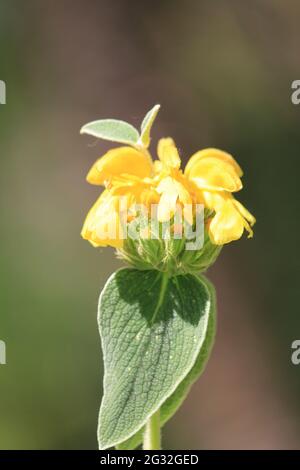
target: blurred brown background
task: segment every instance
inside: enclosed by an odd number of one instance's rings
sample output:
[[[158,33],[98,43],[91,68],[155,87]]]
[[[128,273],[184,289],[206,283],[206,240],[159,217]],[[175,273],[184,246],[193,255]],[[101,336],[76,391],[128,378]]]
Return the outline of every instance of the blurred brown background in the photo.
[[[244,187],[239,199],[257,216],[254,239],[237,241],[226,248],[207,276],[216,283],[218,295],[218,334],[212,357],[205,373],[194,387],[183,407],[165,428],[164,447],[171,449],[261,449],[300,448],[300,368],[291,364],[291,342],[300,337],[298,272],[300,108],[291,103],[291,81],[300,79],[299,58],[299,26],[300,4],[297,0],[209,1],[198,0],[152,2],[95,0],[28,1],[2,0],[0,7],[0,78],[7,83],[7,104],[0,107],[1,186],[0,340],[6,340],[8,365],[0,367],[0,449],[96,449],[96,424],[101,395],[102,360],[96,321],[97,296],[107,277],[119,264],[111,250],[95,250],[78,236],[87,211],[98,195],[98,189],[85,183],[85,176],[90,164],[110,146],[92,138],[79,136],[79,128],[88,121],[106,117],[121,118],[137,126],[147,110],[157,103],[163,105],[153,132],[153,141],[162,136],[174,136],[184,161],[197,149],[209,146],[222,148],[236,156],[245,172]]]

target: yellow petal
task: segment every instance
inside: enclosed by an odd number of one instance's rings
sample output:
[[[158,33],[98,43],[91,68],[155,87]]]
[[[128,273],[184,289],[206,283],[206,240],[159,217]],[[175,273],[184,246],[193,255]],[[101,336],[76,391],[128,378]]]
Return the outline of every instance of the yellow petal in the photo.
[[[169,194],[167,193],[163,193],[160,198],[159,205],[158,203],[158,208],[157,217],[160,222],[165,222],[171,219],[176,211],[176,207],[178,196],[176,193]]]
[[[242,217],[229,199],[216,214],[213,218],[209,226],[209,234],[211,239],[214,244],[218,245],[222,245],[238,239],[242,236],[244,229],[244,221]]]
[[[98,199],[89,212],[84,223],[81,233],[82,237],[90,242],[94,246],[110,246],[118,248],[123,246],[123,234],[121,226],[121,222],[118,209],[118,197],[112,197],[109,191],[105,190]]]
[[[158,206],[158,220],[162,222],[169,220],[174,215],[177,208],[177,203],[179,202],[184,205],[185,204],[192,204],[192,199],[187,189],[181,183],[170,177],[165,177],[159,184],[157,188],[157,192],[161,195],[160,200]],[[186,211],[186,215],[190,212]],[[190,224],[193,221],[189,220]]]
[[[200,188],[215,191],[223,191],[234,192],[239,191],[242,187],[242,183],[234,167],[229,163],[213,157],[200,158],[185,174],[192,181]]]
[[[219,192],[206,191],[202,191],[202,195],[205,207],[208,209],[218,212],[216,211],[220,210],[223,205],[229,197],[229,193],[219,191]]]
[[[169,168],[173,168],[178,169],[180,168],[181,162],[178,151],[172,138],[163,138],[159,140],[158,145],[157,152],[160,160],[163,164]]]
[[[120,177],[115,177],[111,180],[111,184],[110,189],[112,195],[120,197],[121,196],[125,196],[127,200],[128,209],[133,205],[139,204],[145,206],[149,209],[152,204],[157,204],[159,200],[159,194],[155,191],[152,180],[149,178],[142,179],[125,174]]]
[[[92,184],[99,185],[103,184],[105,180],[109,180],[111,177],[120,175],[125,173],[137,176],[143,178],[151,175],[153,166],[149,157],[141,152],[131,147],[119,147],[108,151],[104,156],[97,160],[90,170],[87,176],[87,181]]]
[[[163,169],[163,165],[161,161],[159,160],[155,160],[154,163],[154,173],[156,174],[161,173]]]
[[[198,162],[200,160],[204,158],[208,158],[212,157],[227,163],[231,165],[239,177],[243,176],[243,171],[234,158],[228,153],[224,151],[214,148],[206,148],[195,153],[189,160],[186,166],[185,170],[185,174],[188,176],[190,172],[193,168]]]
[[[158,206],[158,211],[157,215],[160,222],[164,222],[170,219],[174,215],[178,198],[178,191],[175,184],[173,179],[170,177],[165,177],[159,184],[157,188],[157,193],[161,194]]]
[[[247,220],[252,227],[255,224],[256,220],[254,216],[238,201],[235,199],[233,199],[233,202],[236,207],[240,213],[243,217],[243,218]]]

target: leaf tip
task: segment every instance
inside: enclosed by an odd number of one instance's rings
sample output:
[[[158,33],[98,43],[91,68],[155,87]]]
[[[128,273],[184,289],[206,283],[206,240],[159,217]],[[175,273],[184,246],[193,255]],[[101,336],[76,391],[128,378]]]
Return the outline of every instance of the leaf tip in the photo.
[[[79,133],[81,135],[86,133],[86,125],[83,125],[80,130]]]

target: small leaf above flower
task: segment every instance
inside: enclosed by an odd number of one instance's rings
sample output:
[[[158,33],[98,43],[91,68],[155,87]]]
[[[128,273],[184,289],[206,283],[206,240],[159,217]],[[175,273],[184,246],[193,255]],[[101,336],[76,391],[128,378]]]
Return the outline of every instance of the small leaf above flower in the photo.
[[[149,146],[150,142],[150,132],[155,119],[158,113],[160,108],[160,104],[157,104],[146,114],[141,125],[141,132],[140,141],[143,146],[147,148]]]
[[[99,138],[106,140],[127,144],[135,146],[139,139],[139,134],[137,130],[130,124],[124,121],[113,119],[104,119],[91,122],[83,126],[80,131],[80,134],[87,134]]]

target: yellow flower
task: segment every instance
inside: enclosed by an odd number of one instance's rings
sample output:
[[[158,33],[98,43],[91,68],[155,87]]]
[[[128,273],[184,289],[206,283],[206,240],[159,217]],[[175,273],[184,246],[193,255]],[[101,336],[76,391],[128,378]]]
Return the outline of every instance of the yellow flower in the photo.
[[[97,160],[90,170],[87,176],[87,180],[90,184],[103,185],[107,188],[101,195],[87,215],[81,234],[83,238],[89,240],[93,246],[111,246],[119,248],[123,245],[125,225],[128,220],[124,218],[124,213],[134,205],[140,204],[149,206],[154,200],[154,192],[151,188],[149,177],[152,173],[153,169],[153,163],[149,155],[145,152],[139,151],[131,147],[120,147],[108,151],[104,156]],[[125,207],[121,207],[120,202],[122,200]]]
[[[255,223],[255,219],[246,208],[229,193],[221,192],[210,193],[205,191],[203,194],[206,207],[214,211],[215,215],[211,219],[209,223],[209,234],[212,242],[217,245],[222,245],[238,239],[242,236],[245,228],[248,232],[248,238],[254,236],[251,227]]]
[[[128,147],[121,147],[110,150],[93,165],[87,176],[88,183],[99,185],[104,185],[106,188],[89,212],[82,230],[82,236],[96,246],[105,246],[122,247],[127,223],[137,215],[137,211],[131,209],[137,205],[143,205],[149,210],[152,204],[158,204],[157,218],[161,222],[168,221],[173,217],[179,207],[190,206],[194,211],[183,212],[185,218],[192,224],[196,205],[202,203],[211,213],[207,228],[212,243],[216,245],[223,245],[241,237],[246,228],[250,238],[253,234],[251,227],[255,222],[255,218],[247,211],[245,207],[234,198],[232,193],[239,191],[242,187],[241,177],[242,170],[231,155],[223,151],[212,148],[205,149],[197,152],[189,159],[184,172],[180,169],[181,163],[178,151],[173,140],[169,137],[159,140],[157,152],[159,159],[153,162],[147,150]],[[132,210],[124,216],[120,203],[125,201],[127,208]]]
[[[111,246],[117,248],[121,247],[123,243],[123,238],[122,222],[120,218],[120,211],[119,198],[111,194],[109,190],[105,190],[100,196],[89,212],[84,223],[81,233],[82,237],[90,242],[94,246]]]
[[[239,191],[242,187],[240,176],[242,176],[242,170],[230,154],[214,148],[210,148],[199,151],[191,157],[185,169],[185,175],[196,184],[200,188],[215,191],[223,191],[234,192]]]
[[[158,207],[158,211],[157,215],[160,222],[164,222],[173,217],[177,209],[178,204],[182,206],[189,204],[190,205],[196,202],[191,186],[183,175],[180,169],[181,162],[178,151],[172,138],[164,138],[159,140],[157,151],[159,160],[154,162],[155,178],[158,184],[157,187],[157,192],[161,195]],[[191,216],[187,211],[185,215],[189,223],[192,223]]]
[[[185,204],[198,202],[203,203],[206,208],[214,212],[208,228],[211,241],[218,246],[239,239],[242,235],[245,228],[248,232],[250,237],[254,236],[251,227],[255,223],[255,219],[242,204],[235,200],[231,193],[239,191],[242,187],[241,177],[243,173],[240,167],[231,155],[218,149],[210,148],[199,151],[190,158],[183,174],[179,167],[181,163],[178,152],[172,139],[161,139],[158,145],[158,155],[160,160],[154,163],[156,178],[161,179],[157,189],[161,194],[158,216],[160,220],[165,220],[170,214],[174,213],[178,202]]]

